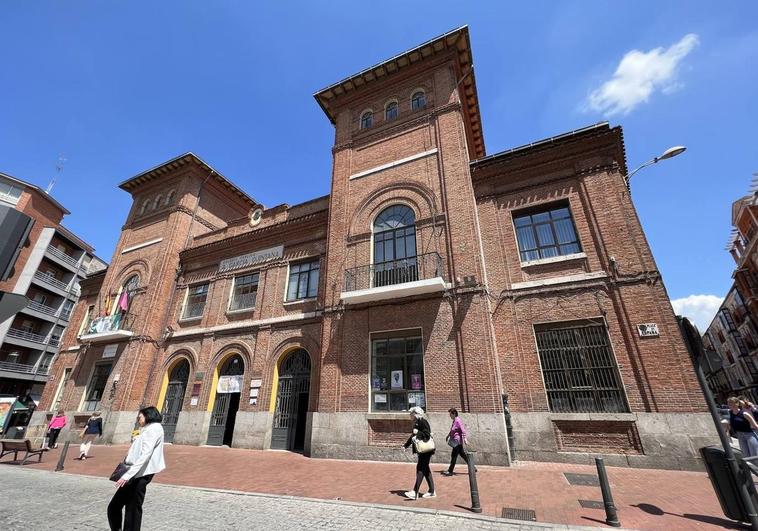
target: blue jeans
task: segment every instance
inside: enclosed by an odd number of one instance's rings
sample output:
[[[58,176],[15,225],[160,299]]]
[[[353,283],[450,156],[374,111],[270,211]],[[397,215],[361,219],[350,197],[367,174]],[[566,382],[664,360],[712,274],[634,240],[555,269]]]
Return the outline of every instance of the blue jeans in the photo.
[[[751,432],[736,432],[740,447],[743,457],[751,457],[758,456],[758,436],[755,432],[749,431]]]

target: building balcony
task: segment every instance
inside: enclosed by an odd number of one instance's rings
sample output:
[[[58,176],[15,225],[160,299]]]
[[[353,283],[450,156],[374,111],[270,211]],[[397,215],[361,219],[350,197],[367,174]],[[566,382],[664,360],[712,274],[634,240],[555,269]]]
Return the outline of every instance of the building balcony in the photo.
[[[5,338],[5,342],[37,350],[43,350],[44,346],[48,344],[48,339],[46,336],[20,329],[14,328],[9,328]]]
[[[437,253],[428,253],[418,256],[352,268],[345,271],[345,288],[341,295],[341,300],[346,304],[355,304],[400,298],[443,291],[449,287],[443,277],[443,270],[441,256]]]
[[[35,381],[46,381],[50,367],[44,366],[39,366],[32,364],[19,363],[4,361],[0,361],[0,378],[17,379]]]
[[[133,316],[116,314],[109,316],[104,316],[93,318],[88,324],[84,332],[79,338],[79,341],[95,343],[123,339],[127,339],[134,335],[130,329]]]
[[[52,261],[74,272],[78,272],[79,268],[79,259],[76,258],[52,246],[48,246],[45,253],[48,258],[52,259]]]

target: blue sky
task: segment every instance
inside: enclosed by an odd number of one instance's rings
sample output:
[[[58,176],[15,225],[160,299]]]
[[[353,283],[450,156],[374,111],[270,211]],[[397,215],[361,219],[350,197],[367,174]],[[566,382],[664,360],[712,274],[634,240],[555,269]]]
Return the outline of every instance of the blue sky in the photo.
[[[730,203],[747,192],[752,174],[758,170],[758,97],[758,9],[754,3],[670,2],[436,2],[411,9],[409,2],[227,2],[165,1],[151,2],[4,2],[0,7],[0,171],[46,187],[61,153],[68,160],[52,194],[72,211],[64,223],[96,247],[98,254],[108,261],[129,207],[129,196],[115,187],[120,181],[188,150],[196,153],[267,206],[303,201],[329,192],[333,129],[311,96],[316,90],[457,26],[469,24],[487,151],[492,153],[607,119],[624,127],[628,161],[631,167],[678,143],[688,146],[686,154],[642,171],[633,180],[633,196],[672,300],[700,294],[715,297],[687,300],[683,312],[706,312],[728,290],[733,263],[724,247],[730,229]]]

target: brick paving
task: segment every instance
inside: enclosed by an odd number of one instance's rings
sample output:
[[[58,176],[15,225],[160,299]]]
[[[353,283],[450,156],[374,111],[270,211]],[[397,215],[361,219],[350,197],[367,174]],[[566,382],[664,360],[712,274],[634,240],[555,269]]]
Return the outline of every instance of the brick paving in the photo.
[[[166,449],[167,470],[156,477],[155,483],[234,490],[259,493],[453,511],[467,512],[470,505],[468,480],[463,467],[458,467],[460,473],[450,479],[440,475],[444,464],[433,464],[438,498],[414,501],[406,500],[400,494],[412,486],[415,466],[409,462],[375,462],[311,459],[289,452],[169,445]],[[679,530],[740,528],[724,518],[706,474],[699,472],[666,471],[609,467],[608,472],[621,523],[626,528]],[[485,516],[500,516],[503,507],[535,509],[538,522],[604,527],[604,510],[581,508],[578,499],[601,500],[599,487],[571,486],[562,474],[568,472],[595,474],[594,466],[524,462],[510,468],[480,466],[478,476],[481,501]],[[127,451],[127,446],[93,446],[90,459],[84,462],[75,460],[77,445],[72,445],[65,463],[65,473],[106,477]],[[40,464],[27,465],[26,469],[54,470],[60,450],[51,450]]]

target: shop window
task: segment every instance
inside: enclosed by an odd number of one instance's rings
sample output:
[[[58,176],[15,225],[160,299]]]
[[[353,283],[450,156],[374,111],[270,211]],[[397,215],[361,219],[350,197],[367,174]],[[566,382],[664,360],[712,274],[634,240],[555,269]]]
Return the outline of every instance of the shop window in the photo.
[[[412,111],[422,109],[426,107],[426,101],[425,92],[421,90],[414,92],[411,98],[411,107]]]
[[[360,129],[366,129],[372,127],[373,123],[373,111],[366,111],[361,115],[360,122]]]
[[[390,121],[396,119],[398,116],[398,104],[395,100],[387,104],[385,108],[385,121]]]
[[[516,231],[521,260],[523,262],[573,254],[582,252],[577,236],[568,203],[563,202],[523,212],[514,213],[513,217]]]
[[[318,295],[318,283],[319,279],[320,259],[310,261],[290,264],[287,294],[286,301],[292,301],[302,299],[313,298]]]
[[[618,373],[618,367],[611,346],[605,325],[586,321],[576,322],[534,326],[537,344],[550,410],[554,412],[599,412],[606,413],[627,412],[628,409]]]
[[[207,297],[209,284],[204,284],[193,286],[188,289],[188,294],[185,307],[183,314],[183,319],[194,318],[202,316]]]
[[[99,364],[95,366],[89,385],[88,385],[83,406],[83,411],[94,411],[99,409],[108,378],[113,365],[109,364]]]
[[[372,336],[371,347],[371,411],[406,411],[415,406],[426,408],[422,337],[418,334],[402,334],[388,335],[382,334],[382,337]]]
[[[232,311],[247,309],[251,309],[255,307],[259,278],[259,273],[239,276],[234,279],[234,285],[229,310]]]

